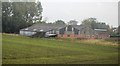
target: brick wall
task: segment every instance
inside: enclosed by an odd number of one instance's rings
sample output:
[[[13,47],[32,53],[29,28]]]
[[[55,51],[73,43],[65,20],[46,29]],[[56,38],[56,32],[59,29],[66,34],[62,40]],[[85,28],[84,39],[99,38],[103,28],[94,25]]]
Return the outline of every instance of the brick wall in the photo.
[[[92,39],[99,38],[104,39],[105,38],[109,38],[109,35],[108,34],[104,34],[92,35],[81,35],[69,34],[64,34],[62,35],[58,35],[59,38],[75,38],[88,39]]]
[[[101,34],[95,35],[95,38],[99,38],[103,39],[111,37],[109,36],[111,35],[104,33],[105,34],[101,33],[103,34],[99,33]]]

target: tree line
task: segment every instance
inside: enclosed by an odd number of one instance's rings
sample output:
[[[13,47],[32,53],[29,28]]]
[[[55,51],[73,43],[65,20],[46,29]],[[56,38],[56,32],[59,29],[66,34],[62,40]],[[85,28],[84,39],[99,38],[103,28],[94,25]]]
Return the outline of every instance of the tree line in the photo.
[[[1,6],[2,10],[2,32],[7,33],[19,33],[19,31],[20,29],[28,27],[36,23],[46,23],[47,21],[48,20],[43,20],[42,22],[42,13],[43,9],[41,4],[42,3],[38,1],[37,3],[33,2],[2,2],[2,8]],[[98,23],[97,18],[86,18],[88,19],[84,19],[81,24],[88,26],[93,29],[107,29],[108,33],[112,35],[116,33],[113,32],[113,28],[110,28],[110,26],[103,22],[99,22]],[[70,21],[66,23],[69,25],[77,25],[78,21],[74,20],[70,20]],[[65,21],[61,20],[58,20],[53,23],[55,24],[66,24]]]
[[[2,32],[9,33],[19,33],[19,30],[26,27],[33,25],[35,23],[41,22],[42,16],[41,17],[42,9],[41,2],[38,1],[37,3],[33,2],[2,2]]]

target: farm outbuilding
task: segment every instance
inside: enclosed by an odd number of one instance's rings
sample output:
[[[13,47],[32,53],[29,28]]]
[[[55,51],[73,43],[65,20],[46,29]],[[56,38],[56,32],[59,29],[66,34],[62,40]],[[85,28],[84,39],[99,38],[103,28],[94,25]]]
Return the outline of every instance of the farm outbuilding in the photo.
[[[87,26],[83,25],[69,25],[61,24],[63,25],[59,24],[48,24],[44,23],[46,24],[40,23],[36,23],[38,24],[35,24],[31,26],[20,30],[20,35],[29,36],[44,37],[51,37],[49,36],[53,37],[58,36],[56,37],[69,38],[95,38],[97,34],[98,35],[100,36],[101,31],[103,34],[105,31],[98,30],[94,30],[91,28]]]
[[[109,38],[111,36],[107,33],[107,29],[94,29],[96,33],[96,38],[101,38],[101,39],[105,38]]]
[[[59,37],[64,37],[64,38],[68,37],[75,38],[85,38],[89,36],[90,39],[91,37],[91,36],[95,34],[94,30],[91,28],[84,25],[68,25],[64,28],[62,28],[63,32],[62,34],[59,34]]]
[[[54,36],[58,36],[56,35],[60,33],[58,32],[62,33],[62,32],[58,30],[62,28],[63,28],[67,25],[63,25],[49,24],[45,24],[37,23],[39,24],[35,24],[31,26],[20,30],[20,35],[27,36],[34,36],[45,37]]]

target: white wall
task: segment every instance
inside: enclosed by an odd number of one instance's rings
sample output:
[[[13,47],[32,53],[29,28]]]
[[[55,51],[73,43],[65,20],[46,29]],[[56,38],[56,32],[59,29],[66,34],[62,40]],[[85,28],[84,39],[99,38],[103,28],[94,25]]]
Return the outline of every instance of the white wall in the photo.
[[[36,34],[36,32],[28,31],[22,31],[21,29],[20,34],[20,35],[27,36],[31,36],[35,34]]]

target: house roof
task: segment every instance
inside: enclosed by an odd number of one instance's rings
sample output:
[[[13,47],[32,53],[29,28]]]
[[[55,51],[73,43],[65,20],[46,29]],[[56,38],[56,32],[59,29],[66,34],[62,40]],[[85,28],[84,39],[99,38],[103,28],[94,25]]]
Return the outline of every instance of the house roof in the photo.
[[[22,29],[20,30],[28,31],[41,32],[46,32],[52,30],[58,30],[68,26],[71,26],[78,30],[83,30],[81,29],[88,27],[84,25],[69,25],[61,24],[63,25],[59,24],[50,24],[46,23],[48,24],[44,23],[38,23],[36,24],[35,24],[29,27]],[[95,29],[95,31],[107,31],[104,29]]]
[[[73,27],[79,30],[83,29],[84,28],[88,26],[83,25],[72,25]]]
[[[58,24],[48,24],[44,23],[46,24],[42,23],[39,23],[35,24],[27,28],[21,29],[22,30],[31,31],[44,32],[52,30],[58,30],[65,27],[67,25],[62,24],[64,25]]]

